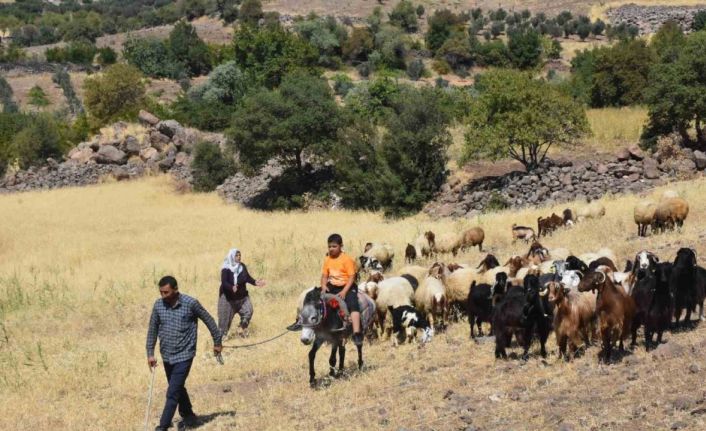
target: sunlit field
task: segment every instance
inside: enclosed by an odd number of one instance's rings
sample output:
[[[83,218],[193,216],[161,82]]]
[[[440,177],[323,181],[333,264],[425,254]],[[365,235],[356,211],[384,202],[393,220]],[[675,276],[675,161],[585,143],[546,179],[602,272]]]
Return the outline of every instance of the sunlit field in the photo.
[[[646,123],[648,118],[646,108],[637,106],[636,107],[589,109],[586,112],[592,135],[584,139],[584,145],[594,150],[601,151],[614,152],[618,149],[625,146],[638,144],[643,127]]]
[[[390,222],[377,213],[357,212],[262,213],[223,204],[215,194],[175,194],[166,176],[134,182],[105,184],[91,187],[0,196],[0,430],[143,430],[149,377],[144,348],[149,312],[158,294],[155,282],[166,273],[177,277],[182,292],[197,297],[215,317],[221,260],[230,247],[240,248],[253,276],[268,280],[267,288],[249,287],[255,310],[249,343],[279,335],[294,320],[296,298],[301,290],[317,282],[328,233],[342,233],[347,251],[357,256],[367,241],[387,241],[396,248],[395,268],[403,267],[404,246],[425,229],[440,233],[481,225],[486,233],[486,249],[504,260],[527,249],[525,244],[511,244],[511,223],[536,225],[537,216],[561,211],[568,205],[484,215],[476,219],[432,221],[422,216]],[[706,329],[666,336],[668,343],[681,345],[684,353],[659,361],[641,347],[615,366],[598,365],[596,346],[571,364],[557,362],[553,335],[549,342],[550,357],[543,362],[535,345],[530,361],[494,361],[492,341],[472,343],[466,321],[461,321],[421,349],[412,344],[393,348],[387,340],[365,345],[366,370],[357,372],[353,347],[347,357],[348,378],[323,381],[315,391],[308,387],[307,351],[294,333],[252,349],[226,350],[222,367],[212,358],[209,332],[200,324],[199,350],[188,384],[195,411],[206,419],[203,430],[383,429],[458,430],[472,425],[480,429],[556,429],[560,422],[569,421],[579,429],[668,429],[674,421],[683,421],[688,429],[705,429],[704,416],[671,407],[673,397],[688,396],[696,404],[703,391],[706,347]],[[620,258],[619,266],[641,249],[651,249],[670,261],[680,246],[696,247],[700,257],[705,253],[706,180],[670,185],[689,201],[691,210],[683,231],[638,240],[631,212],[637,196],[605,197],[606,217],[586,222],[541,241],[548,247],[564,246],[578,254],[609,245]],[[153,429],[163,405],[166,381],[159,366],[149,429]],[[476,249],[445,261],[478,263],[483,255]],[[317,359],[317,377],[326,376],[329,349],[323,347]],[[225,343],[230,346],[247,342],[233,338]],[[699,367],[695,373],[686,370],[693,362]]]

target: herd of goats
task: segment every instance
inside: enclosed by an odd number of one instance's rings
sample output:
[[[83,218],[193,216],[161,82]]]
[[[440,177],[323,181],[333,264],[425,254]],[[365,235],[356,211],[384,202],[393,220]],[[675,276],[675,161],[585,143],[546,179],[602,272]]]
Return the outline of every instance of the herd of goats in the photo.
[[[661,342],[664,331],[693,324],[691,315],[699,305],[699,319],[704,320],[703,306],[706,295],[706,269],[698,266],[695,251],[689,248],[680,248],[673,262],[663,261],[654,253],[647,250],[640,251],[619,270],[614,252],[607,248],[576,256],[566,248],[546,249],[537,240],[561,226],[570,226],[576,221],[604,216],[605,208],[598,202],[592,202],[575,213],[567,208],[562,217],[539,218],[537,232],[528,227],[512,225],[513,240],[525,240],[530,245],[526,254],[513,256],[502,266],[493,254],[487,254],[478,265],[434,262],[430,267],[415,265],[417,257],[434,258],[478,245],[480,252],[486,235],[480,227],[473,227],[459,234],[437,235],[429,231],[419,236],[413,244],[408,244],[405,254],[406,266],[396,271],[399,275],[389,277],[394,251],[388,244],[368,243],[359,259],[360,273],[367,277],[359,286],[363,315],[366,308],[373,311],[362,321],[370,337],[392,338],[393,345],[417,340],[421,345],[431,341],[435,331],[444,330],[450,321],[457,321],[464,314],[468,318],[471,339],[483,335],[483,323],[489,324],[495,339],[495,357],[505,359],[514,335],[526,359],[533,339],[538,337],[542,358],[547,356],[545,343],[553,330],[561,357],[568,361],[596,342],[602,343],[599,359],[610,363],[615,344],[623,352],[625,340],[631,336],[631,348],[637,345],[637,331],[644,326],[645,347],[649,350]],[[634,211],[639,236],[645,235],[645,226],[651,226],[653,232],[682,226],[688,212],[687,201],[666,191],[659,203],[639,202]],[[323,337],[309,354],[311,383],[314,378],[313,359],[322,341],[332,342],[331,373],[334,373],[336,348],[340,350],[342,368],[344,349],[341,337],[324,337],[317,331],[316,337]],[[315,319],[307,320],[305,312],[298,315],[313,340],[313,329],[326,315],[325,311]],[[306,308],[307,300],[324,303],[318,290],[314,299],[312,290],[302,293],[298,309]],[[362,349],[358,346],[359,366],[362,366]],[[685,310],[685,319],[679,322]]]

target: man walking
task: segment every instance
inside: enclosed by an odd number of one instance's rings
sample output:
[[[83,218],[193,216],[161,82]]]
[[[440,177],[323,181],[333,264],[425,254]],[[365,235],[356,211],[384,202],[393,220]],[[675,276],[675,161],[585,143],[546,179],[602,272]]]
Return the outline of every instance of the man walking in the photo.
[[[159,425],[154,431],[163,431],[171,427],[174,414],[178,407],[179,413],[187,427],[198,425],[185,385],[196,352],[197,336],[197,318],[202,320],[208,328],[213,338],[215,355],[222,351],[221,336],[215,321],[211,316],[195,298],[179,293],[176,279],[171,276],[164,276],[158,283],[161,297],[154,304],[149,324],[146,345],[148,364],[150,368],[156,367],[157,363],[154,353],[157,337],[160,342],[160,350],[168,382],[166,401]]]

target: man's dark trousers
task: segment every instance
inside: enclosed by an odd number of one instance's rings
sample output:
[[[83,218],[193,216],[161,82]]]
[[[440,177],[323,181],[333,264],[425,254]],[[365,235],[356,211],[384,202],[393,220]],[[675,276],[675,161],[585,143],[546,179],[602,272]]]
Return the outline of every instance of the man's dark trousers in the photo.
[[[192,406],[185,385],[194,358],[173,364],[164,363],[164,366],[168,382],[166,401],[160,422],[160,427],[167,428],[171,426],[172,420],[178,405],[179,415],[183,418],[193,415]]]

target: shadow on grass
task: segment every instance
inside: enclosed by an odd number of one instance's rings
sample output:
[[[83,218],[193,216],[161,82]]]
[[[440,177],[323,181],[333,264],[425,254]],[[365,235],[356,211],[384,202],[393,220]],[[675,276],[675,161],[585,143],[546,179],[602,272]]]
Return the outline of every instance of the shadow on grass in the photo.
[[[236,417],[236,413],[235,409],[230,411],[225,411],[207,414],[205,415],[199,415],[196,425],[187,426],[183,421],[179,423],[177,429],[181,431],[182,430],[198,429],[207,424],[213,421],[219,417]]]

